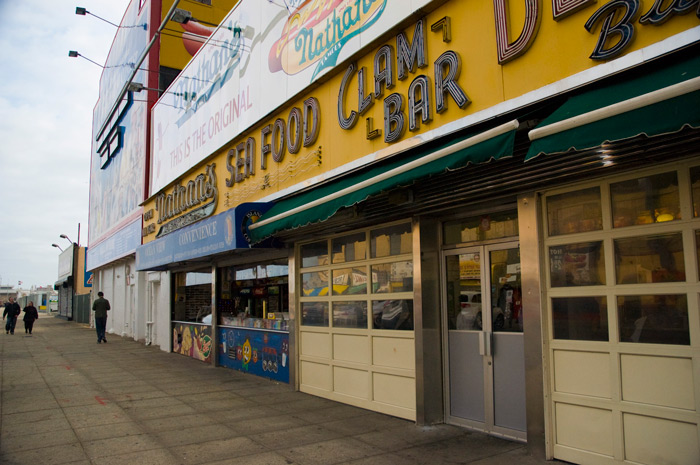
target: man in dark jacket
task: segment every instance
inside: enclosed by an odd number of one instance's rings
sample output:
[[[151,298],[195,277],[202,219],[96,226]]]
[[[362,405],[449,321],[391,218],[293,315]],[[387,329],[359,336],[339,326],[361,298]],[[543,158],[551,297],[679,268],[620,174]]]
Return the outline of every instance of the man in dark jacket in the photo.
[[[107,313],[111,308],[108,300],[104,298],[104,294],[100,291],[98,294],[98,299],[95,300],[91,309],[95,312],[95,326],[97,334],[97,343],[106,342],[105,333],[107,317]]]
[[[9,302],[5,304],[5,308],[3,314],[3,319],[6,319],[6,323],[5,327],[6,331],[6,334],[14,334],[14,331],[18,315],[21,313],[21,309],[19,305],[15,301],[14,297],[10,297]]]

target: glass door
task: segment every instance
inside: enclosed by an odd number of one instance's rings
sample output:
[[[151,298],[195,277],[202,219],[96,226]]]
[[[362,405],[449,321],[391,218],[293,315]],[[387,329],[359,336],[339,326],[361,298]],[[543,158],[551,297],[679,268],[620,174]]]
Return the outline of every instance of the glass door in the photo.
[[[524,440],[526,430],[522,307],[521,302],[521,281],[519,248],[517,243],[478,246],[444,252],[444,320],[447,327],[445,340],[448,382],[447,411],[448,421],[495,434]]]

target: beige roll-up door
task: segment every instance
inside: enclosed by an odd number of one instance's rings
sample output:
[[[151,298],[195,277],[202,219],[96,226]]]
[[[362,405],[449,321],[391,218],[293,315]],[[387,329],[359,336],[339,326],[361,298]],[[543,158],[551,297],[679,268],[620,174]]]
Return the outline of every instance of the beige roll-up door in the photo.
[[[415,357],[413,310],[413,272],[411,223],[405,222],[343,234],[297,245],[299,295],[297,316],[300,390],[318,396],[412,420],[416,418]]]
[[[598,182],[550,192],[543,197],[545,240],[544,268],[547,286],[546,306],[548,379],[550,393],[548,441],[555,458],[580,463],[700,464],[700,321],[698,307],[700,293],[699,270],[700,244],[700,169],[698,160],[656,168]]]

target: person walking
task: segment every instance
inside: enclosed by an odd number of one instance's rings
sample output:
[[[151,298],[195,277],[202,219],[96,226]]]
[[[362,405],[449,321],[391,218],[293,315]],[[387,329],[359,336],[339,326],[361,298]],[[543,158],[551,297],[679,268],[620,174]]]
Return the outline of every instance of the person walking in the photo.
[[[95,300],[91,309],[95,312],[95,326],[97,334],[97,343],[106,342],[105,333],[107,318],[107,312],[111,309],[109,301],[104,298],[104,294],[100,291],[98,294],[98,299]]]
[[[5,304],[5,308],[3,314],[3,319],[7,318],[5,327],[6,331],[6,334],[14,334],[14,330],[16,325],[17,318],[21,311],[19,304],[16,303],[14,298],[10,297],[8,302]]]
[[[24,315],[23,319],[25,327],[25,333],[32,334],[33,327],[34,323],[38,318],[38,312],[32,301],[29,301],[29,304],[23,309]]]

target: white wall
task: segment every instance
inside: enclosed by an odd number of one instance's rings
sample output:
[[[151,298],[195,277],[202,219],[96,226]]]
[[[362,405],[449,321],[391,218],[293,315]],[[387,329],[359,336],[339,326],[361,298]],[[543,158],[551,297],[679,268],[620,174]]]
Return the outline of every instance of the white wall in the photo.
[[[171,330],[170,319],[171,297],[170,272],[148,272],[146,278],[148,289],[144,315],[144,322],[152,321],[150,337],[146,336],[146,341],[158,346],[164,351],[171,351]]]
[[[136,272],[134,258],[125,261],[109,265],[94,271],[94,282],[92,292],[92,300],[96,300],[98,291],[102,291],[111,304],[107,322],[107,333],[130,338],[146,344],[156,345],[164,351],[171,351],[170,304],[170,272]],[[94,327],[94,317],[91,312],[91,327]]]

